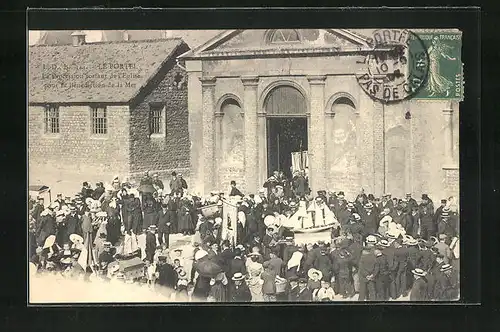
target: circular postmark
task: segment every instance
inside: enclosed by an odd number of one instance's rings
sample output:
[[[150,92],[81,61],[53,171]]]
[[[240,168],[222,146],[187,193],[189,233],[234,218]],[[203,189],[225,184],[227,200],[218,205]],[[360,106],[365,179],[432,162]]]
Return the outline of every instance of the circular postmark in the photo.
[[[372,49],[366,58],[365,62],[366,68],[362,73],[357,75],[357,80],[362,89],[373,98],[386,103],[396,102],[413,97],[425,85],[429,68],[429,57],[425,45],[415,33],[405,29],[381,29],[374,32],[367,42]]]

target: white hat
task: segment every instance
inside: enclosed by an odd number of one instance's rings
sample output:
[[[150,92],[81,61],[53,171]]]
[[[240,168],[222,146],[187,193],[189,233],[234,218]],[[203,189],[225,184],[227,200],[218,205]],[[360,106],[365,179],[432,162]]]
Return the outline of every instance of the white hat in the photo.
[[[83,243],[84,241],[84,240],[80,235],[76,234],[71,234],[69,237],[69,238],[71,242],[76,244],[77,243]]]
[[[243,280],[245,278],[243,274],[239,272],[237,272],[233,275],[232,280],[236,281]]]
[[[452,265],[448,264],[444,264],[440,269],[440,272],[444,272],[452,269]]]
[[[310,268],[312,269],[309,269],[307,273],[309,278],[312,279],[313,274],[316,273],[319,275],[319,279],[320,281],[323,277],[323,275],[321,271],[314,268]]]
[[[377,238],[373,235],[368,235],[366,239],[366,243],[369,244],[376,244],[377,242]]]
[[[195,260],[199,260],[204,257],[208,255],[208,254],[205,250],[201,249],[197,251],[194,257]]]
[[[419,268],[415,268],[415,269],[411,271],[414,275],[420,276],[423,277],[427,275],[427,272]]]

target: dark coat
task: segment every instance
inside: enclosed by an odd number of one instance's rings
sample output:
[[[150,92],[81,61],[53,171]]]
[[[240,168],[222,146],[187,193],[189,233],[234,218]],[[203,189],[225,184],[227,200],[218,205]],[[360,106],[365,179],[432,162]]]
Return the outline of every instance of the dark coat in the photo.
[[[127,211],[128,211],[127,215],[128,219],[126,225],[126,230],[128,231],[133,230],[135,234],[139,234],[142,230],[143,216],[142,218],[141,204],[139,198],[129,198],[127,206]]]
[[[263,294],[276,294],[276,274],[274,270],[272,269],[265,269],[261,274],[261,279],[263,280],[262,291]]]
[[[156,249],[156,238],[155,234],[148,231],[146,234],[146,245],[145,249],[146,253],[154,253]]]
[[[410,296],[410,301],[426,301],[428,298],[428,287],[427,280],[424,278],[420,278],[416,280],[415,281],[411,289]]]
[[[156,225],[158,215],[157,214],[157,202],[151,197],[147,197],[149,198],[144,199],[142,204],[143,218],[143,228],[147,229],[150,225]]]
[[[299,302],[311,302],[312,300],[312,293],[310,289],[306,288],[302,291],[299,290],[297,296],[296,301]]]
[[[40,204],[37,204],[33,209],[32,214],[31,214],[34,219],[38,222],[39,222],[40,218],[41,211],[42,213],[44,209],[44,206]]]
[[[105,190],[103,187],[97,187],[93,192],[92,194],[92,198],[95,200],[97,200],[104,194]]]
[[[441,272],[436,276],[436,281],[434,291],[435,289],[435,299],[443,301],[456,300],[458,297],[458,288],[459,290],[458,282],[458,278],[454,270],[451,275],[447,276],[445,273]]]
[[[236,257],[232,259],[230,263],[229,273],[228,277],[230,277],[234,276],[235,273],[239,272],[245,275],[247,274],[247,270],[245,262],[240,258],[236,258]]]
[[[318,270],[322,272],[323,276],[326,280],[330,280],[333,274],[333,264],[331,258],[327,255],[323,255],[319,254],[316,258],[313,263],[313,267]]]
[[[360,279],[366,280],[368,276],[372,275],[376,272],[375,267],[376,269],[376,258],[372,251],[364,250],[361,255],[360,260],[358,266],[358,271]]]
[[[297,175],[299,176],[294,177],[292,181],[292,185],[295,195],[300,196],[304,196],[308,191],[308,183],[307,179],[303,176],[301,175]]]
[[[68,236],[72,234],[77,234],[81,236],[83,234],[81,226],[81,222],[80,218],[76,213],[74,216],[70,215],[67,216],[65,220],[67,231]]]
[[[232,261],[234,256],[233,252],[229,249],[226,249],[219,253],[220,263],[222,264],[221,267],[228,277],[233,277],[230,274],[231,261]]]
[[[378,229],[379,225],[379,220],[378,215],[372,210],[369,215],[366,210],[362,209],[361,211],[360,209],[360,215],[363,221],[364,227],[364,233],[367,235],[376,233]]]
[[[242,196],[242,197],[244,196],[242,192],[238,189],[236,187],[232,187],[231,191],[229,195],[230,196]]]
[[[230,301],[233,302],[251,302],[252,297],[250,291],[245,281],[241,285],[237,286],[233,283],[231,283],[229,289],[229,293]]]
[[[157,220],[158,228],[158,232],[167,233],[169,230],[169,226],[167,226],[167,222],[169,221],[168,213],[170,212],[167,210],[165,212],[162,210],[158,212],[158,222]]]
[[[52,216],[48,215],[46,216],[40,217],[40,222],[39,220],[37,231],[36,229],[37,238],[37,242],[39,246],[43,246],[44,243],[47,237],[51,235],[55,235],[56,233],[56,222],[55,220]]]

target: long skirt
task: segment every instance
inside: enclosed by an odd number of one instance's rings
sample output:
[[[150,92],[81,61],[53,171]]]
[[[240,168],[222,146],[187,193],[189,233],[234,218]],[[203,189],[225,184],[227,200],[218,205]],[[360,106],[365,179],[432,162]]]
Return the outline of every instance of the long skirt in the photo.
[[[196,281],[194,289],[193,296],[197,300],[202,301],[206,299],[210,291],[210,278],[202,276],[198,276],[198,277]]]
[[[144,213],[143,224],[143,229],[146,229],[151,225],[155,224],[157,213],[155,212],[146,212]]]
[[[190,214],[182,214],[184,215],[180,215],[178,219],[178,228],[179,232],[192,232],[194,229],[195,228],[193,224],[192,219]]]
[[[112,217],[114,218],[110,218],[106,226],[107,236],[107,240],[112,243],[112,246],[116,244],[120,238],[121,234],[121,224],[120,220],[116,217]]]
[[[255,278],[251,278],[248,282],[248,284],[252,297],[252,302],[262,302],[263,300],[262,286],[261,279],[259,278],[253,277]]]

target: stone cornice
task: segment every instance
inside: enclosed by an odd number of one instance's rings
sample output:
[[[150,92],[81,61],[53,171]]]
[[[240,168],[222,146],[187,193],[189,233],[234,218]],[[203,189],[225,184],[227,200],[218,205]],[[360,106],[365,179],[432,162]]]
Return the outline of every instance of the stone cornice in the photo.
[[[307,76],[307,79],[311,85],[325,85],[326,75],[310,75],[312,76]]]
[[[212,76],[206,76],[199,78],[200,82],[201,80],[202,86],[210,87],[208,86],[214,86],[216,82],[216,78]]]
[[[329,48],[306,48],[284,49],[270,49],[248,50],[238,50],[216,51],[209,51],[190,57],[192,59],[212,59],[235,58],[275,57],[291,57],[329,55],[367,55],[373,53],[374,49],[364,48],[348,48],[333,47]],[[389,47],[386,49],[376,49],[377,52],[389,51],[393,49]]]
[[[254,86],[258,85],[259,79],[259,77],[254,75],[249,75],[247,76],[241,76],[241,80],[244,86]]]

